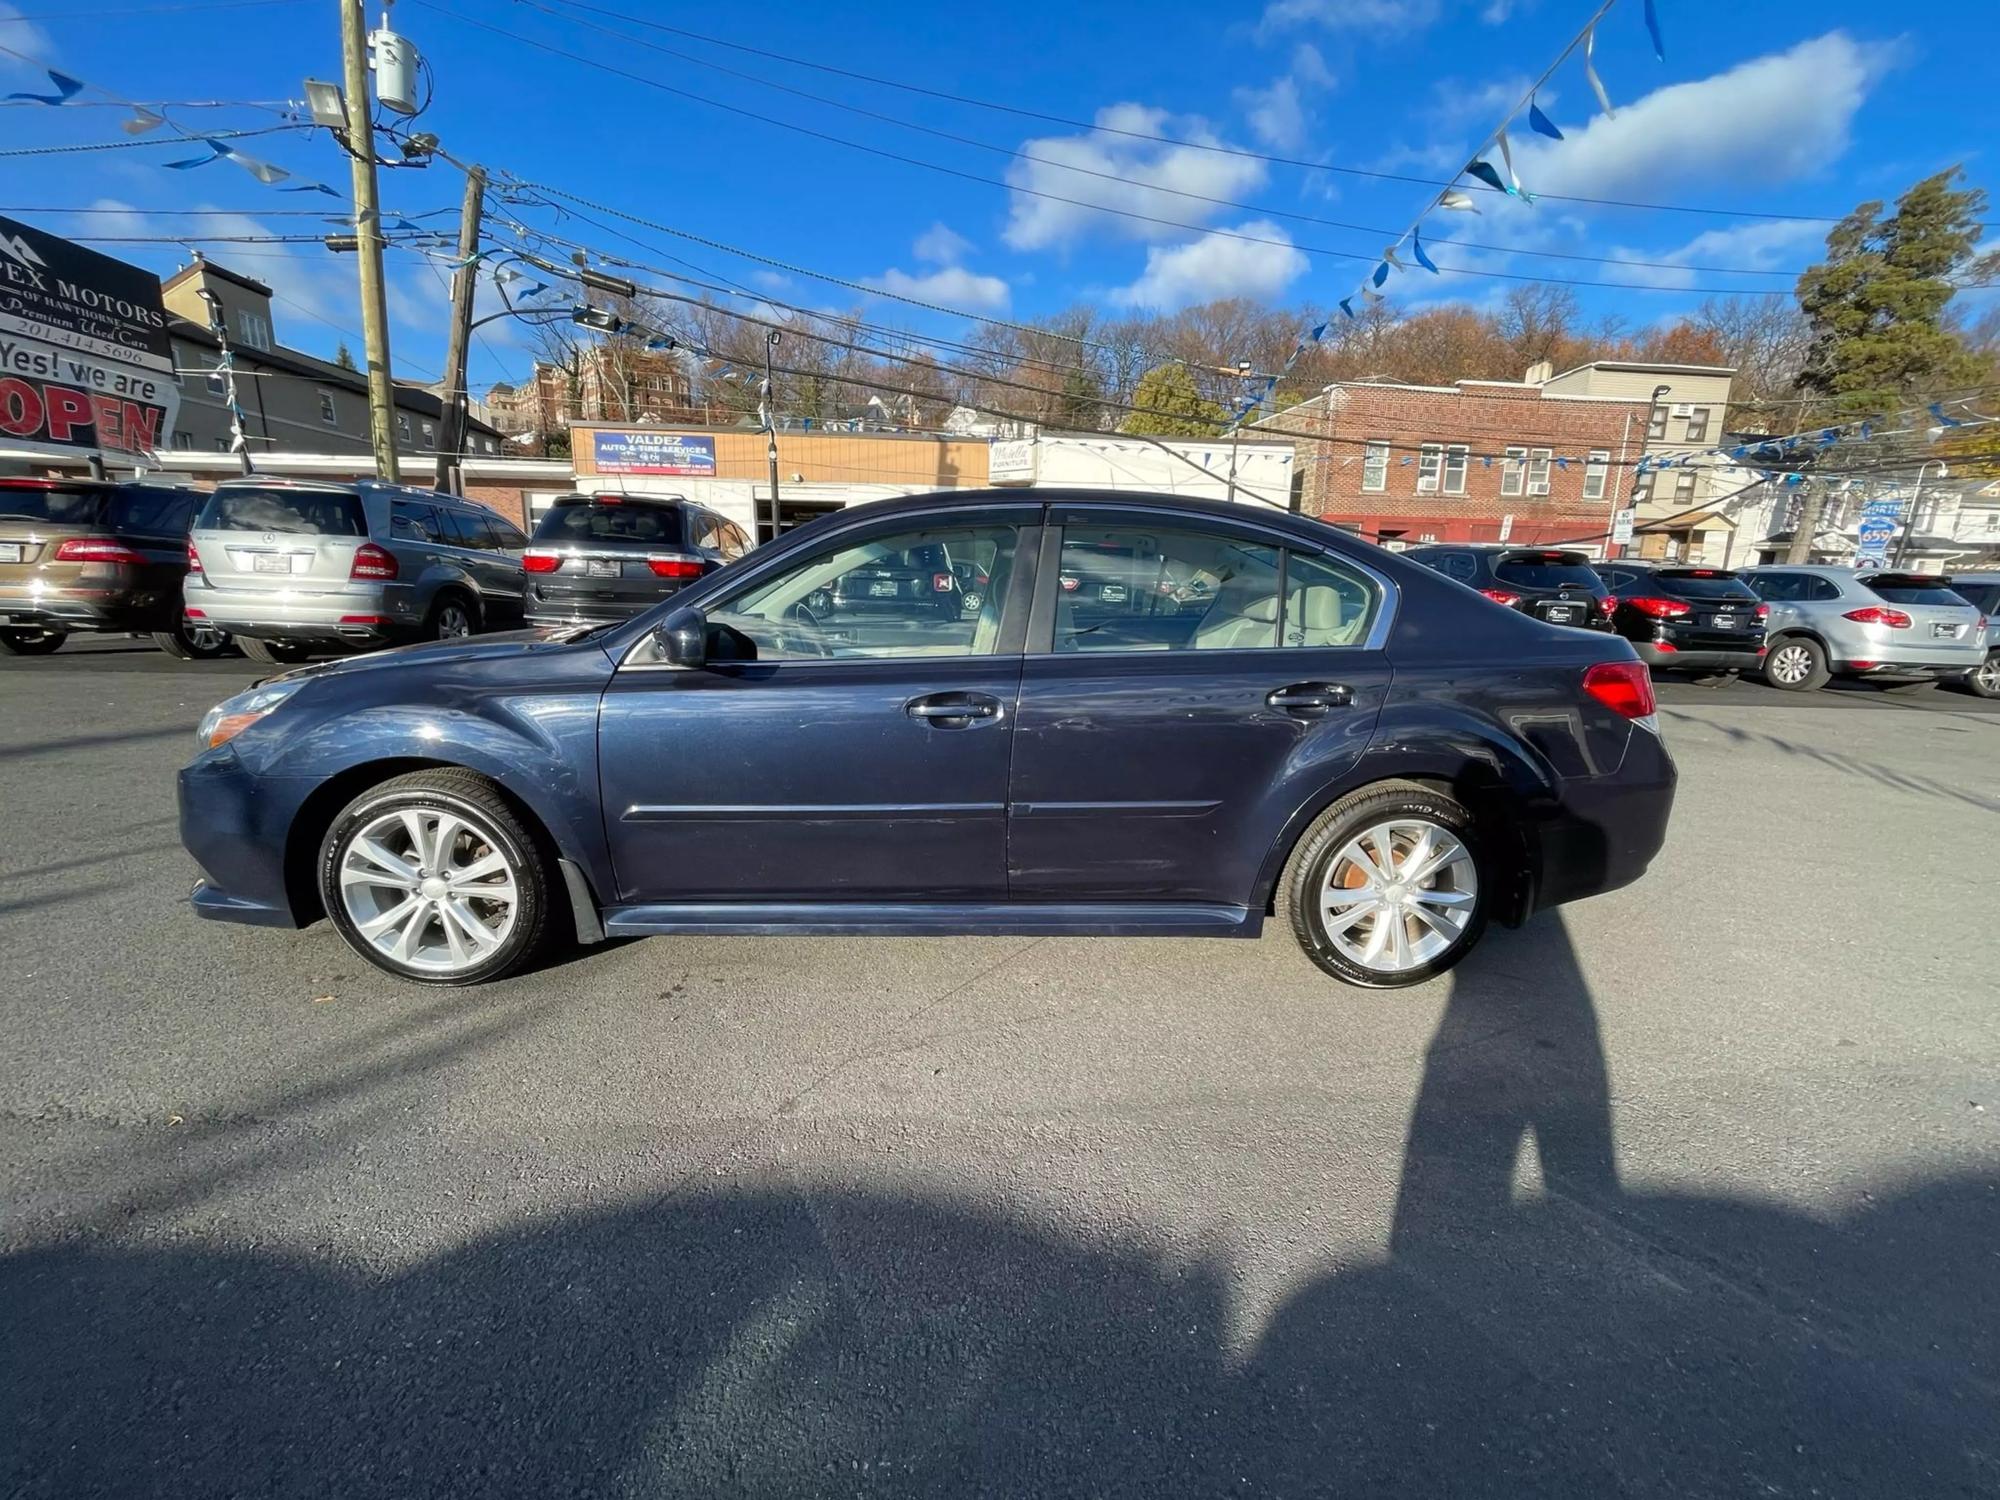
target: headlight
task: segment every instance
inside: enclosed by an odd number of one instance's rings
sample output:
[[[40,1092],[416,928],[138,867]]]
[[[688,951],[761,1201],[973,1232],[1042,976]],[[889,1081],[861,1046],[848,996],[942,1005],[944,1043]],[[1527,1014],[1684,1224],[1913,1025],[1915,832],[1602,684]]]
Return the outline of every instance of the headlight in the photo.
[[[305,679],[269,682],[227,699],[207,712],[200,722],[198,734],[203,749],[220,747],[279,707],[305,685]]]

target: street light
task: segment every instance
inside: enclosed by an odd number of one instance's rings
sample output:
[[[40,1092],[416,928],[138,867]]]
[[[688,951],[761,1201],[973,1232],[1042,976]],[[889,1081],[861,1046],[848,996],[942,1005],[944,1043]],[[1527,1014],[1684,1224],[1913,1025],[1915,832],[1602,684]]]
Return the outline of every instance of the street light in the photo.
[[[772,354],[781,338],[779,330],[771,329],[766,332],[763,386],[763,396],[770,492],[770,525],[771,538],[774,543],[779,536],[780,509],[774,389],[772,370]]]
[[[1237,483],[1236,479],[1242,422],[1247,415],[1247,408],[1237,412],[1231,427],[1231,448],[1227,488],[1227,498],[1234,503],[1236,497]],[[1239,359],[1233,371],[1239,381],[1239,399],[1250,378],[1256,373],[1250,361],[1246,359]]]
[[[1937,478],[1948,478],[1949,470],[1944,460],[1929,460],[1919,466],[1909,511],[1905,514],[1903,526],[1892,561],[1893,566],[1900,569],[1903,564],[1920,504],[1925,474],[1934,465],[1937,470]]]

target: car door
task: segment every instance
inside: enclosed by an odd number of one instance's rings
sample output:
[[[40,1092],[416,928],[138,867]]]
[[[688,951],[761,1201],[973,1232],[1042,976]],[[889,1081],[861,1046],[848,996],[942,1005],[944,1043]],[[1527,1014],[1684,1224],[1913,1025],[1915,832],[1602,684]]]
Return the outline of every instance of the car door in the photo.
[[[1014,900],[1247,902],[1280,830],[1356,762],[1367,745],[1392,676],[1382,645],[1396,592],[1386,580],[1352,559],[1246,523],[1107,505],[1057,508],[1044,534],[1041,581],[1024,663],[1010,787],[1009,892]]]
[[[515,628],[523,619],[523,587],[518,557],[502,550],[496,526],[480,508],[472,506],[440,507],[460,548],[456,559],[480,591],[484,629],[490,630]]]
[[[762,566],[741,564],[742,579],[707,603],[709,664],[694,670],[650,662],[645,641],[622,661],[602,701],[599,756],[604,817],[622,902],[997,901],[1005,899],[1007,781],[1037,534],[1035,508],[960,506],[938,516],[900,516],[831,532],[813,547]],[[926,545],[970,546],[985,542],[1003,559],[1007,581],[976,617],[930,608],[841,609],[839,581],[882,557]]]

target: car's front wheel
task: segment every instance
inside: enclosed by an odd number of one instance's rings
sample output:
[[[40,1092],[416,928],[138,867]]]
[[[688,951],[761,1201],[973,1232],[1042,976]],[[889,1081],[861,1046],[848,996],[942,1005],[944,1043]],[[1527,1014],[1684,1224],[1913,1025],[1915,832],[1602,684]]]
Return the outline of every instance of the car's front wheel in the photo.
[[[157,646],[168,654],[182,660],[207,660],[227,656],[234,643],[229,635],[204,621],[191,620],[183,617],[172,631],[152,632],[151,637]]]
[[[1476,828],[1468,810],[1451,798],[1414,782],[1386,782],[1358,790],[1327,808],[1299,840],[1279,885],[1279,909],[1310,958],[1329,974],[1350,984],[1379,988],[1411,986],[1446,972],[1472,948],[1485,928],[1488,901]]]
[[[67,632],[35,629],[0,629],[0,653],[35,656],[51,654],[60,648],[67,638]]]
[[[534,838],[492,782],[468,771],[419,771],[384,782],[355,799],[336,817],[320,850],[320,883],[325,909],[344,939],[367,960],[399,977],[432,984],[465,985],[501,978],[527,964],[541,947],[547,926],[548,890]]]
[[[1966,676],[1964,684],[1968,690],[1977,696],[1987,699],[2000,698],[2000,651],[1989,655],[1983,663]]]
[[[1782,638],[1768,648],[1763,669],[1764,680],[1769,685],[1782,690],[1795,691],[1816,689],[1825,685],[1830,676],[1825,651],[1810,637],[1792,636]]]

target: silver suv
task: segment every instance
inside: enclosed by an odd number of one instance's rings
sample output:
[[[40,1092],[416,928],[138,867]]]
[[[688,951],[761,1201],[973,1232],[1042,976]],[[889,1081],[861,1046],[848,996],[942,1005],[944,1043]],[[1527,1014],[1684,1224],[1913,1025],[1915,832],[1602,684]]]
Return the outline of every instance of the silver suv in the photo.
[[[1764,678],[1772,686],[1789,690],[1817,688],[1834,675],[1922,680],[1941,678],[1967,679],[1985,663],[1987,622],[1977,608],[1953,590],[1949,580],[1940,576],[1817,565],[1772,565],[1742,570],[1739,575],[1769,606]]]
[[[1966,680],[1965,687],[1982,698],[2000,698],[2000,572],[1983,571],[1979,572],[1954,572],[1949,576],[1953,589],[1980,610],[1987,620],[1985,659]]]
[[[315,649],[358,648],[517,627],[522,621],[520,559],[527,537],[484,505],[448,495],[369,481],[327,483],[248,476],[218,485],[195,519],[189,542],[189,569],[183,590],[187,616],[233,635],[248,655],[271,663],[302,660]]]

